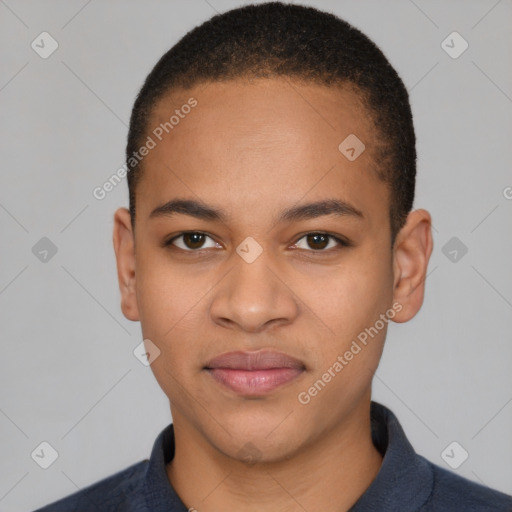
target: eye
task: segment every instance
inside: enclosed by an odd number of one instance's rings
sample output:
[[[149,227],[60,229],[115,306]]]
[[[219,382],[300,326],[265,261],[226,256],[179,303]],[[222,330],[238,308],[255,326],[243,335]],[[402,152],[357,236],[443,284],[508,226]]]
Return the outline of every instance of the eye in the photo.
[[[305,244],[308,246],[313,249],[314,252],[327,252],[326,249],[331,249],[337,246],[349,247],[349,242],[330,234],[326,233],[315,232],[313,233],[309,233],[304,236],[297,241],[294,245],[294,247],[298,247],[300,249],[308,249]],[[304,242],[301,247],[301,240],[306,240],[304,245]]]
[[[184,232],[176,236],[165,242],[165,246],[173,245],[183,250],[191,252],[195,251],[199,249],[203,249],[215,247],[220,246],[213,239],[204,233],[200,232]],[[210,245],[204,245],[206,239],[210,239],[211,241]]]

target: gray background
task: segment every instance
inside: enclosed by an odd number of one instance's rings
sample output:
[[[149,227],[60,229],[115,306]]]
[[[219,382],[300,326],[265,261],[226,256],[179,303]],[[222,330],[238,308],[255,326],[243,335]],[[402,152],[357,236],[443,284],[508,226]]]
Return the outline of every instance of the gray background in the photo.
[[[215,14],[240,5],[238,1],[30,1],[0,0],[0,49],[2,64],[0,79],[1,124],[0,223],[1,230],[0,301],[2,340],[0,363],[0,511],[26,511],[70,493],[148,456],[156,435],[171,420],[167,400],[150,373],[131,353],[141,340],[140,324],[127,321],[121,314],[111,234],[114,208],[128,203],[125,182],[100,201],[91,194],[122,165],[129,115],[136,93],[156,60],[188,30]],[[410,91],[417,132],[419,160],[416,207],[424,207],[433,214],[435,248],[430,264],[424,307],[410,323],[390,326],[385,353],[374,384],[374,398],[395,411],[416,451],[448,469],[440,453],[456,440],[470,456],[455,472],[512,494],[512,336],[510,332],[512,307],[512,199],[511,147],[512,103],[511,33],[512,1],[328,1],[304,2],[336,13],[367,33],[385,52]],[[30,456],[41,441],[48,441],[60,455],[53,465],[43,471]],[[468,50],[455,60],[444,51],[440,43],[455,30],[470,44]],[[48,59],[42,59],[30,46],[42,31],[48,31],[60,46]],[[50,238],[58,252],[44,263],[31,250],[42,237]],[[454,263],[441,249],[454,236],[469,250]]]

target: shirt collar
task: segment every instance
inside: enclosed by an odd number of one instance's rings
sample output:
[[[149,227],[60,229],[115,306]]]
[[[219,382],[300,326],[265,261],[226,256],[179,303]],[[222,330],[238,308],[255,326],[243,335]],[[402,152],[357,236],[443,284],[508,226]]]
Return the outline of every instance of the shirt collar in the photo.
[[[417,511],[428,499],[432,490],[434,478],[432,469],[427,460],[417,455],[407,439],[403,430],[394,414],[382,404],[371,402],[371,427],[373,443],[383,455],[382,465],[376,477],[349,512],[395,512],[400,504],[400,510]],[[155,512],[186,512],[187,510],[170,484],[167,477],[166,465],[174,456],[174,434],[173,425],[169,424],[159,435],[154,443],[145,478],[144,489],[148,510]]]
[[[387,407],[372,401],[371,406],[371,421],[372,439],[374,444],[383,456],[383,461],[380,469],[376,477],[369,487],[350,510],[350,512],[395,512],[398,506],[403,510],[413,512],[420,509],[429,498],[433,488],[434,476],[431,464],[425,459],[416,454],[412,446],[409,442],[396,416]]]
[[[174,456],[175,450],[173,425],[169,424],[158,436],[154,444],[146,473],[144,485],[144,491],[148,510],[152,512],[186,512],[187,510],[172,487],[167,477],[166,464],[171,461]]]

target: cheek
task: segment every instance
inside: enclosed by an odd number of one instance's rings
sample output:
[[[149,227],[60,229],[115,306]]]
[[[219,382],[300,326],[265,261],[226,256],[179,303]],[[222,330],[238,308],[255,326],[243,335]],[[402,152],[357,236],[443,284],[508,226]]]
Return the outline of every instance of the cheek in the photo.
[[[170,265],[166,258],[157,253],[144,255],[138,259],[136,272],[137,278],[137,299],[142,330],[144,338],[149,338],[160,348],[162,357],[151,366],[156,368],[165,360],[168,366],[177,367],[186,363],[190,356],[200,350],[201,341],[199,327],[204,324],[204,302],[208,296],[208,279],[194,271],[191,267],[184,266],[180,268]]]
[[[201,317],[201,299],[204,295],[202,288],[183,271],[178,271],[155,258],[149,261],[149,257],[140,268],[137,277],[137,297],[142,331],[144,339],[150,339],[160,350],[159,356],[152,362],[151,369],[159,385],[172,403],[180,409],[186,409],[192,388],[189,377],[197,372],[197,362],[202,349],[200,326],[205,323]]]
[[[391,253],[386,258],[384,250],[378,258],[362,252],[345,264],[332,271],[330,279],[325,281],[323,292],[316,291],[311,303],[324,324],[330,328],[319,332],[319,339],[313,347],[318,355],[317,363],[306,388],[302,390],[311,398],[312,407],[306,407],[305,413],[310,413],[314,410],[340,410],[340,401],[347,405],[356,401],[367,391],[382,354],[388,323],[380,318],[390,308],[392,300],[392,286]]]
[[[335,424],[343,420],[341,416],[363,397],[369,390],[373,375],[378,366],[381,357],[388,324],[379,316],[389,310],[392,297],[391,283],[392,279],[387,267],[390,263],[382,263],[371,265],[353,265],[348,269],[334,273],[322,293],[312,299],[319,317],[329,327],[329,331],[324,329],[311,348],[317,355],[316,364],[310,378],[301,389],[301,394],[298,398],[298,405],[304,416],[304,422],[312,429],[316,429],[316,418],[320,415],[329,415],[329,424]]]
[[[331,332],[327,331],[332,339],[349,341],[363,329],[371,325],[389,308],[392,297],[392,283],[391,258],[368,258],[361,254],[349,262],[332,270],[321,286],[311,287],[311,283],[304,283],[303,287],[309,287],[309,292],[304,291],[304,295],[308,297],[307,301],[318,318],[319,323],[329,327]]]
[[[186,309],[188,288],[183,286],[180,276],[171,274],[168,270],[157,265],[149,265],[137,268],[137,298],[141,323],[145,337],[161,339],[164,333],[171,330],[185,312],[181,310]]]
[[[136,256],[136,270],[137,300],[140,312],[142,326],[145,330],[145,334],[161,336],[179,322],[199,299],[197,287],[197,274],[191,266],[183,265],[173,265],[170,258],[166,255],[166,251],[159,248],[152,247],[150,241],[140,243]]]

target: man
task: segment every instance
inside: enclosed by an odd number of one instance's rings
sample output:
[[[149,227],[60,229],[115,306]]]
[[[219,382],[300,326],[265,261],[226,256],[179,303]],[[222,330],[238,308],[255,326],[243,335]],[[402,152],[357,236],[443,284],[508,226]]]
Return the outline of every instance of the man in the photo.
[[[454,511],[512,510],[512,498],[464,479],[416,455],[392,412],[371,400],[371,382],[381,357],[389,321],[405,322],[413,318],[422,305],[426,272],[432,250],[431,219],[427,210],[412,210],[415,182],[415,136],[406,88],[380,50],[363,34],[335,16],[308,7],[271,3],[231,10],[192,30],[161,58],[147,78],[133,107],[127,149],[130,208],[115,212],[113,235],[124,316],[141,324],[151,368],[170,402],[173,422],[157,439],[150,459],[137,464],[41,511],[200,511]]]

